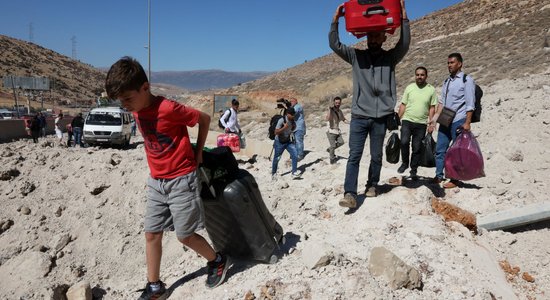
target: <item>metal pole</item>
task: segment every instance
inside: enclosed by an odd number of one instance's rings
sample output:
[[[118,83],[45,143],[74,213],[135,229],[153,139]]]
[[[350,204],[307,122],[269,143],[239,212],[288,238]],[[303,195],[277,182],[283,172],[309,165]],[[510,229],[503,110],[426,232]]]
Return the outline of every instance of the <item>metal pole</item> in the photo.
[[[151,0],[148,0],[148,78],[149,82],[153,81],[151,79]]]
[[[20,116],[19,111],[18,100],[16,91],[14,81],[14,77],[12,76],[11,75],[12,87],[14,95],[15,103],[17,118],[21,117]]]

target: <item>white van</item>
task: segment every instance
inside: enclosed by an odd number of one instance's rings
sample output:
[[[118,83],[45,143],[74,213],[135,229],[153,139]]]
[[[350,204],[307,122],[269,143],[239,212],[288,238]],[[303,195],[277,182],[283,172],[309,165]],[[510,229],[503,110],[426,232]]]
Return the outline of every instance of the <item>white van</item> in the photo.
[[[13,112],[6,109],[0,109],[0,119],[10,119],[14,118],[14,114]]]
[[[131,136],[131,122],[133,121],[133,117],[131,113],[119,107],[101,107],[92,109],[88,114],[85,119],[83,131],[83,141],[89,145],[105,144],[125,146],[129,145]]]

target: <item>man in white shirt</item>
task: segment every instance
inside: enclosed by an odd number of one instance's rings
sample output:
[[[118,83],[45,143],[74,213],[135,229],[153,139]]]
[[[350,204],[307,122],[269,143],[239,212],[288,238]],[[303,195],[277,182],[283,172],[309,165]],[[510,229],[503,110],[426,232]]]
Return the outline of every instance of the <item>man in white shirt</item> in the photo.
[[[63,118],[63,114],[61,113],[59,113],[54,122],[55,126],[55,131],[56,135],[59,140],[60,144],[62,142],[63,138],[63,134],[62,127],[60,123],[60,122]]]
[[[233,99],[231,103],[232,103],[232,107],[224,112],[225,113],[221,116],[220,121],[225,130],[226,133],[232,133],[239,134],[240,136],[241,131],[240,124],[239,126],[238,119],[238,112],[239,104],[238,100],[234,99]]]

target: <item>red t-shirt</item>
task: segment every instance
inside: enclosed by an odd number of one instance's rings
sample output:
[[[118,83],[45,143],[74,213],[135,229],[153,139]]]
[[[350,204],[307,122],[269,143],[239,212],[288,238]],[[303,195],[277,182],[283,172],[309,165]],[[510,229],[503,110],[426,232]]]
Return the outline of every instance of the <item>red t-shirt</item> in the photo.
[[[157,178],[170,179],[187,174],[195,170],[197,164],[195,159],[187,129],[187,126],[192,127],[199,122],[199,111],[163,97],[158,96],[152,105],[133,114],[144,139],[145,150],[152,178]]]

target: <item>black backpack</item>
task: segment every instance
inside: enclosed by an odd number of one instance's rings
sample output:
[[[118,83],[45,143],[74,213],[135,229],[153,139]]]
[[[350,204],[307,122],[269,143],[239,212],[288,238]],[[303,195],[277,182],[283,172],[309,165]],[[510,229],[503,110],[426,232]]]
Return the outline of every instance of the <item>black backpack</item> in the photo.
[[[472,115],[471,122],[475,123],[476,122],[480,122],[481,118],[482,107],[481,104],[481,99],[483,95],[483,91],[480,87],[480,86],[476,84],[475,89],[475,108]]]
[[[271,117],[268,133],[269,139],[274,140],[275,136],[275,129],[278,122],[282,117],[283,119],[283,115],[279,114],[272,116],[272,119]]]
[[[221,117],[223,117],[223,114],[218,121],[218,125],[220,129],[225,129],[225,128],[222,123],[221,121]],[[230,109],[227,110],[230,112],[226,118],[224,120],[226,124],[231,116],[231,112],[232,113]],[[225,112],[224,113],[225,115]]]
[[[479,85],[475,83],[475,106],[474,110],[472,114],[471,123],[473,123],[480,122],[481,118],[482,107],[481,103],[481,99],[483,95],[483,91]],[[467,79],[467,75],[465,74],[464,73],[463,79],[463,83],[466,83]],[[464,104],[463,104],[458,108],[460,109]]]

